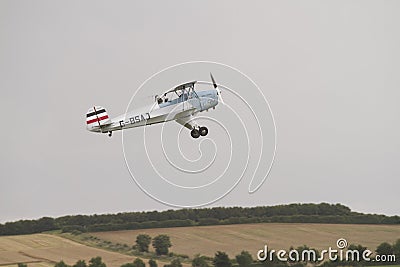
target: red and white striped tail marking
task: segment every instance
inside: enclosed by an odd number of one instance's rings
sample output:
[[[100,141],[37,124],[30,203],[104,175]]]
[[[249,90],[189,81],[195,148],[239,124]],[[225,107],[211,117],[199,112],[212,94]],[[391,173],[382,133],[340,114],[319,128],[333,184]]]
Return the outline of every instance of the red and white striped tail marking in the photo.
[[[101,126],[110,124],[112,122],[111,121],[106,111],[103,107],[99,106],[93,106],[95,107],[89,109],[86,115],[86,122],[88,127],[92,128],[98,126],[96,127],[101,127]]]

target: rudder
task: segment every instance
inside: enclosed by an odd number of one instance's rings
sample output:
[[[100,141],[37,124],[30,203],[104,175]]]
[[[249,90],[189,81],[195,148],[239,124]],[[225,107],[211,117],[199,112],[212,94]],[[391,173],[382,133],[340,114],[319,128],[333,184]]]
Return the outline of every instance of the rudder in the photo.
[[[101,131],[101,127],[106,125],[111,124],[111,120],[108,115],[104,107],[99,106],[95,106],[91,108],[90,108],[86,114],[86,118],[87,128],[90,131]]]

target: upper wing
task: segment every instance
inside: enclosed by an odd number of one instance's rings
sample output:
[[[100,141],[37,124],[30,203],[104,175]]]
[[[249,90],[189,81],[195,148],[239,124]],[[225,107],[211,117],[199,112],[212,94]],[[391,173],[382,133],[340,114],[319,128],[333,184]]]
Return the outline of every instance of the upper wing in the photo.
[[[174,92],[180,90],[182,90],[189,87],[194,87],[194,84],[198,81],[192,81],[194,82],[190,82],[182,84],[164,93],[165,94],[169,94],[167,93]]]

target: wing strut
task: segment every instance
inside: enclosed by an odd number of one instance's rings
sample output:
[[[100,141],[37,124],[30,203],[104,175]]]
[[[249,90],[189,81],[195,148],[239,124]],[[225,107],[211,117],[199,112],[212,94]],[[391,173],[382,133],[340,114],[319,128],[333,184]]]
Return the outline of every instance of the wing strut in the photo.
[[[190,130],[192,130],[199,127],[193,120],[193,116],[191,115],[189,116],[177,119],[176,118],[176,122],[182,125]]]

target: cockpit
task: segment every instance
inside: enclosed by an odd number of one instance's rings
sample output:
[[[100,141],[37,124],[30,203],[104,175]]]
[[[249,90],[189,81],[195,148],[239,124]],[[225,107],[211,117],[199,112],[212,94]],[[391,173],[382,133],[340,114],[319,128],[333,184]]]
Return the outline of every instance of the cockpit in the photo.
[[[180,103],[192,98],[198,97],[195,91],[194,90],[194,86],[195,82],[190,82],[192,83],[183,84],[167,92],[160,96],[156,95],[155,100],[161,108],[162,107],[163,107]]]

